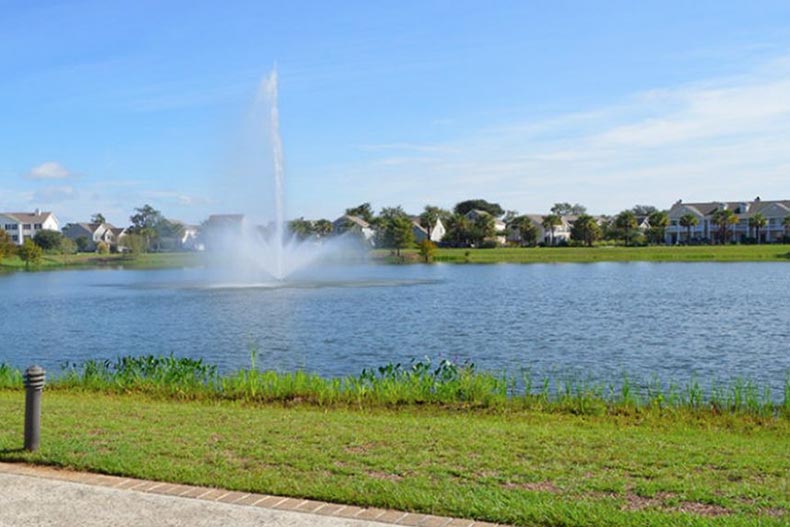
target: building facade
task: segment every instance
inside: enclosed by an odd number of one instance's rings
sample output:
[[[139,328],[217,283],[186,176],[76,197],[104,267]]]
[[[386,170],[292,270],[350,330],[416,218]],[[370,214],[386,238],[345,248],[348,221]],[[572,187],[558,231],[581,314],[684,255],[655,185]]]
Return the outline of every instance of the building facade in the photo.
[[[37,209],[33,212],[4,212],[0,213],[0,228],[7,232],[13,242],[14,243],[21,246],[26,239],[32,239],[36,233],[42,230],[60,231],[59,222],[52,212],[43,212]]]
[[[738,221],[726,227],[726,241],[741,242],[752,240],[762,243],[773,243],[785,240],[789,233],[790,213],[790,200],[763,201],[759,197],[752,201],[726,202],[685,203],[680,200],[673,205],[669,212],[670,224],[665,232],[665,240],[667,244],[704,243],[711,243],[718,240],[720,227],[714,223],[714,218],[718,211],[730,210]],[[759,229],[759,239],[757,230],[750,226],[750,220],[758,215],[766,219],[766,225]],[[693,216],[697,224],[683,225],[685,216]]]

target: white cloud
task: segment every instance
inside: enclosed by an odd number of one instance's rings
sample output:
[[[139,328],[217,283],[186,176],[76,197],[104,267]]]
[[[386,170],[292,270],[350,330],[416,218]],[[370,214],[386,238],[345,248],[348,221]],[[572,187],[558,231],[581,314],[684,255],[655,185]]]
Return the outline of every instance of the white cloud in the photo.
[[[46,204],[58,203],[63,201],[77,199],[79,196],[79,192],[71,186],[65,185],[67,186],[50,186],[42,188],[34,192],[31,201],[35,204],[41,203]]]
[[[336,167],[345,176],[352,196],[381,203],[401,203],[410,208],[421,208],[420,196],[445,196],[447,206],[463,198],[480,197],[501,201],[506,208],[517,208],[525,212],[543,212],[555,201],[584,202],[591,211],[611,213],[644,201],[666,208],[677,199],[698,200],[753,198],[790,198],[787,182],[790,160],[790,61],[782,59],[766,64],[746,75],[636,93],[615,105],[577,113],[562,114],[534,122],[517,122],[482,130],[459,141],[430,144],[394,143],[398,148],[379,148],[382,153],[352,166]],[[430,158],[413,155],[409,152],[430,152]]]
[[[54,161],[48,161],[34,167],[23,176],[27,179],[34,180],[58,180],[71,178],[75,175],[59,163]]]

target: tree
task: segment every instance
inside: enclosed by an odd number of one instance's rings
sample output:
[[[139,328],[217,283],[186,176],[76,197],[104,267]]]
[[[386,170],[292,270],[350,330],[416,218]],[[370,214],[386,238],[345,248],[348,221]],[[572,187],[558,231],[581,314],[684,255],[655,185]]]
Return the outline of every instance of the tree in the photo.
[[[634,232],[637,228],[638,225],[636,216],[632,210],[625,210],[618,214],[614,219],[614,226],[618,233],[619,237],[623,239],[625,245],[629,246],[636,233]]]
[[[359,217],[368,223],[372,223],[374,218],[373,210],[369,202],[366,202],[358,206],[346,209],[345,212],[346,215]]]
[[[454,206],[454,213],[465,215],[474,210],[481,210],[486,212],[494,217],[501,217],[504,213],[504,209],[497,203],[491,203],[483,199],[476,199],[472,200],[468,200],[460,202]]]
[[[398,256],[400,256],[400,251],[413,245],[414,239],[413,225],[410,219],[406,217],[401,216],[390,220],[385,228],[386,232],[386,239],[389,240],[389,247],[395,249]]]
[[[571,238],[575,241],[585,244],[589,247],[593,246],[594,242],[600,239],[602,234],[602,231],[596,220],[591,216],[586,214],[582,214],[574,221],[571,227]]]
[[[694,214],[690,213],[685,213],[679,220],[679,225],[687,229],[687,237],[686,242],[690,244],[691,238],[691,228],[699,224],[699,219]]]
[[[147,204],[142,207],[135,209],[136,213],[129,218],[132,224],[129,230],[130,233],[141,235],[145,239],[147,248],[151,247],[153,242],[157,240],[159,233],[157,228],[164,219],[162,213]]]
[[[401,207],[386,207],[382,209],[379,215],[374,222],[377,228],[378,245],[385,248],[395,249],[398,256],[400,256],[400,250],[411,246],[414,242],[414,238],[413,225],[412,221]]]
[[[507,225],[508,230],[514,233],[517,233],[520,245],[525,246],[533,246],[536,244],[538,236],[538,231],[531,219],[525,215],[513,217]]]
[[[80,236],[75,240],[78,252],[86,252],[91,243],[89,238],[85,236]]]
[[[436,206],[427,205],[419,218],[420,225],[428,232],[429,237],[430,237],[434,228],[439,220],[446,222],[450,215],[449,211]]]
[[[97,252],[101,255],[105,255],[109,254],[110,250],[109,246],[106,242],[102,241],[99,241],[97,245]]]
[[[16,252],[16,248],[10,235],[4,230],[0,228],[0,262],[5,258],[12,256]]]
[[[314,234],[314,227],[312,222],[301,217],[296,219],[289,221],[287,225],[288,231],[290,232],[300,240],[305,240]]]
[[[106,220],[102,213],[96,213],[91,216],[91,223],[94,224],[102,224],[106,223]]]
[[[44,250],[50,252],[59,250],[63,236],[60,232],[48,230],[40,230],[34,235],[33,240],[36,244]]]
[[[20,258],[25,264],[27,270],[31,265],[35,266],[40,263],[43,256],[43,252],[42,248],[29,238],[27,238],[18,250],[18,254]]]
[[[581,215],[586,213],[586,207],[578,203],[573,205],[564,201],[563,203],[555,203],[550,210],[551,214],[560,216],[575,215]]]
[[[751,216],[748,222],[750,229],[754,229],[755,233],[755,237],[758,244],[760,243],[760,233],[761,229],[765,227],[768,223],[766,218],[762,214],[758,212]]]
[[[648,215],[648,222],[650,226],[649,237],[650,242],[657,244],[664,243],[666,230],[670,223],[668,212],[655,210]]]
[[[470,220],[463,214],[454,214],[448,218],[447,225],[447,231],[443,239],[455,247],[468,247],[471,243],[471,229],[472,225]]]
[[[333,232],[333,225],[329,220],[325,219],[319,219],[314,222],[313,226],[313,230],[316,235],[321,238],[328,236]]]
[[[630,210],[638,217],[648,217],[654,213],[658,212],[657,208],[651,205],[636,205]]]
[[[77,252],[77,246],[75,242],[71,239],[64,236],[61,241],[60,246],[60,252],[63,256],[72,255]]]
[[[541,224],[545,231],[549,232],[550,238],[550,245],[554,245],[554,237],[555,229],[562,224],[562,219],[560,215],[555,213],[553,213],[546,216],[543,216]],[[554,207],[551,209],[554,210]]]
[[[418,247],[419,253],[420,255],[426,263],[430,262],[433,258],[437,249],[436,245],[429,239],[426,238],[419,242]]]
[[[739,219],[733,211],[729,209],[719,209],[714,212],[711,219],[712,223],[718,227],[718,235],[720,243],[723,244],[727,241],[729,231],[729,227],[738,223]]]
[[[142,235],[133,233],[127,233],[121,240],[120,244],[130,255],[135,257],[145,252],[147,248],[147,243],[145,239]]]
[[[480,246],[485,241],[495,238],[497,234],[496,229],[496,223],[494,217],[488,214],[481,214],[472,221],[470,235],[471,240],[475,245]]]

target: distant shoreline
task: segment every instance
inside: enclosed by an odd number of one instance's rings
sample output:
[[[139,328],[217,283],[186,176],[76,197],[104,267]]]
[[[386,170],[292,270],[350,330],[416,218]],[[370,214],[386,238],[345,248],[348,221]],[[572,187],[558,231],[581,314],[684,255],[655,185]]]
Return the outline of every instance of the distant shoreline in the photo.
[[[500,263],[581,263],[614,262],[790,262],[790,245],[766,244],[762,245],[686,246],[664,246],[626,247],[620,246],[574,247],[496,248],[491,249],[459,248],[438,248],[432,261],[438,263],[473,264]],[[90,253],[66,256],[58,255],[45,255],[40,265],[30,268],[35,271],[69,269],[114,267],[136,269],[160,269],[202,266],[201,253],[175,252],[171,253],[147,253],[134,258],[120,254],[101,255]],[[402,249],[400,258],[388,249],[375,249],[370,252],[371,262],[382,264],[423,263],[416,249]],[[25,270],[25,265],[17,256],[0,261],[0,272]]]

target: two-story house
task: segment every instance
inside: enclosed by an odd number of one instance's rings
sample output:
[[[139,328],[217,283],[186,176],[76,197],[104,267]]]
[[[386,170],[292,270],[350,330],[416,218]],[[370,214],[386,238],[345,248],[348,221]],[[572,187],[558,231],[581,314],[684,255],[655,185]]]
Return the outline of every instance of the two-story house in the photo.
[[[59,222],[52,212],[44,212],[37,209],[33,212],[4,212],[0,213],[0,228],[7,232],[14,243],[21,246],[26,239],[32,239],[36,233],[42,230],[60,231]]]

